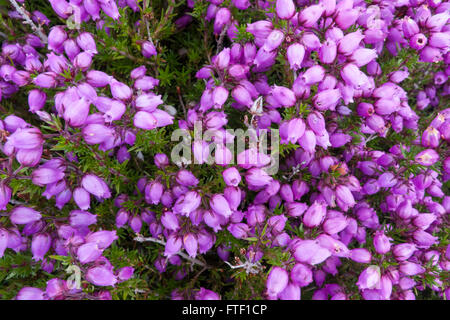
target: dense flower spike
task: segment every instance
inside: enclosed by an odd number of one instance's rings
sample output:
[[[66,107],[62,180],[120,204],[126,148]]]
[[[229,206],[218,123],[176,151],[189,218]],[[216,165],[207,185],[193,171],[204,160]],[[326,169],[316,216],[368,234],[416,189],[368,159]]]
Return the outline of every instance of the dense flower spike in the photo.
[[[0,51],[0,178],[0,270],[18,270],[4,276],[2,295],[19,300],[110,299],[118,297],[213,300],[223,297],[239,299],[364,299],[371,300],[442,299],[450,296],[448,228],[450,165],[450,110],[447,103],[450,92],[450,5],[444,1],[261,0],[203,1],[188,0],[185,5],[131,0],[50,0],[50,7],[33,1],[33,13],[26,1],[2,11],[2,43]],[[23,278],[22,269],[30,267],[31,273],[50,279]],[[39,10],[55,12],[48,18]]]

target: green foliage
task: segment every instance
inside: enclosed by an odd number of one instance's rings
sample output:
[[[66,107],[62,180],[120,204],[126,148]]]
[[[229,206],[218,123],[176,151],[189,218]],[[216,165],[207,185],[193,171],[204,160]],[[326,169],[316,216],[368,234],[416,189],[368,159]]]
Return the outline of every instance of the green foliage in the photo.
[[[12,250],[8,249],[0,260],[0,299],[7,300],[13,299],[21,288],[25,286],[38,286],[45,287],[45,283],[49,278],[49,274],[41,270],[40,263],[34,262],[29,252],[20,253],[13,252]]]
[[[297,114],[297,111],[295,107],[291,107],[289,108],[285,108],[283,112],[283,119],[286,120],[290,120],[294,118]]]
[[[237,42],[245,44],[245,43],[253,40],[254,38],[254,36],[250,33],[246,31],[247,27],[247,25],[245,24],[241,24],[237,26],[237,34],[236,36],[237,40],[236,40]]]
[[[168,187],[178,169],[174,166],[161,170],[154,165],[154,156],[158,153],[169,154],[178,141],[171,141],[171,134],[177,127],[178,120],[184,120],[185,107],[199,102],[207,81],[195,77],[197,71],[205,65],[211,64],[212,56],[231,44],[225,31],[222,36],[213,34],[212,23],[205,20],[209,0],[196,0],[192,11],[186,13],[193,17],[192,23],[180,31],[174,22],[186,11],[186,1],[141,0],[139,12],[121,8],[119,21],[115,21],[103,14],[104,28],[99,30],[94,23],[83,23],[79,31],[88,31],[95,35],[98,52],[93,61],[93,69],[104,71],[131,86],[130,72],[142,64],[160,83],[154,92],[162,95],[163,103],[177,108],[174,125],[156,130],[136,130],[136,143],[128,148],[130,159],[121,163],[108,152],[100,151],[99,146],[86,144],[79,130],[75,128],[70,139],[62,133],[66,125],[61,118],[54,116],[41,130],[48,137],[44,146],[44,160],[71,154],[77,158],[77,162],[67,164],[66,181],[71,188],[79,183],[84,174],[93,173],[105,180],[115,194],[126,194],[130,196],[122,205],[132,216],[139,215],[145,210],[152,210],[159,220],[165,209],[162,205],[150,205],[143,201],[143,196],[136,186],[139,178],[158,179]],[[293,260],[290,251],[280,247],[272,247],[268,239],[269,228],[268,223],[255,227],[255,235],[244,239],[237,239],[224,227],[216,233],[215,247],[199,258],[207,264],[207,268],[184,261],[181,266],[168,262],[164,273],[160,273],[155,266],[155,260],[163,256],[164,246],[158,243],[133,241],[136,234],[127,227],[116,230],[119,238],[104,254],[116,269],[127,266],[134,267],[135,277],[110,289],[113,299],[169,299],[173,290],[177,289],[190,295],[201,286],[219,292],[224,299],[262,299],[267,274],[274,265],[289,268]],[[68,274],[64,270],[76,262],[72,256],[51,255],[46,257],[55,264],[55,272],[48,274],[42,271],[40,263],[33,260],[29,251],[17,253],[8,248],[0,261],[0,299],[12,299],[23,286],[46,287],[45,282],[54,277],[68,279]],[[414,158],[423,148],[412,143],[417,138],[414,130],[404,130],[398,134],[390,128],[386,137],[366,136],[361,132],[362,118],[357,115],[356,106],[365,99],[361,98],[346,106],[353,112],[348,117],[325,113],[335,119],[338,129],[346,129],[352,137],[351,145],[358,145],[366,138],[365,150],[388,151],[395,143],[411,146],[410,151],[402,150],[404,159],[398,162],[403,171],[395,172],[407,179],[429,170],[442,171],[442,162],[429,167],[415,163]],[[442,63],[429,64],[420,62],[416,51],[402,48],[395,57],[386,52],[378,60],[383,72],[375,80],[377,85],[389,82],[389,74],[407,66],[411,76],[402,82],[401,86],[408,94],[408,102],[415,112],[417,91],[431,83],[434,72],[442,67]],[[56,209],[54,198],[48,200],[41,196],[43,188],[33,184],[29,178],[33,169],[21,168],[15,163],[13,170],[19,170],[20,178],[8,181],[17,204],[25,204],[38,209],[49,223],[45,232],[55,232],[59,222],[66,220],[71,210],[79,209],[72,201],[61,210]],[[254,36],[246,30],[248,24],[267,17],[267,13],[273,13],[273,28],[286,28],[289,22],[277,18],[273,5],[266,10],[239,10],[230,4],[232,0],[225,0],[221,6],[230,6],[233,18],[238,22],[235,42],[243,44],[254,40]],[[211,194],[222,193],[225,187],[223,176],[224,167],[205,165],[186,165],[200,181],[196,190],[201,193],[206,208]],[[218,258],[215,252],[220,244],[229,246],[230,262],[234,267],[245,260],[246,251],[251,246],[265,251],[258,274],[249,274],[242,268],[233,269]],[[403,243],[411,231],[407,228],[393,228],[391,219],[379,209],[389,191],[382,190],[366,199],[376,211],[381,223],[394,244]],[[32,124],[38,124],[37,116],[29,113],[26,92],[35,86],[27,84],[13,99],[1,100],[0,117],[13,113]],[[29,26],[7,16],[8,0],[0,0],[0,27],[6,42],[24,42],[24,35],[30,31]],[[269,85],[277,84],[292,88],[295,76],[286,58],[286,43],[280,46],[275,65],[266,74]],[[117,211],[113,198],[98,201],[92,197],[89,211],[97,216],[96,230],[114,228]],[[437,285],[436,274],[447,284],[450,274],[441,270],[430,262],[425,273],[413,278],[427,289],[417,295],[433,299],[438,297],[431,287]],[[346,258],[335,281],[352,292],[360,292],[354,283],[364,267]],[[312,108],[312,98],[318,90],[317,84],[311,87],[311,96],[292,107],[279,109],[283,120],[298,118],[306,119]],[[317,237],[322,231],[318,228],[308,228],[294,219],[288,219],[285,231],[301,239]],[[313,178],[308,169],[290,168],[285,172],[279,172],[275,177],[285,184],[299,178],[311,186]],[[67,23],[54,13],[48,1],[29,1],[25,2],[28,11],[39,10],[52,20],[52,25]],[[239,128],[251,114],[232,108],[228,102],[225,106],[229,128]],[[447,107],[448,99],[442,98],[439,106],[420,112],[421,120],[419,129],[423,130],[443,107]],[[52,98],[57,90],[85,81],[83,72],[73,75],[67,70],[61,74],[67,81],[63,87],[46,91]],[[383,256],[371,251],[374,260],[384,269],[398,265],[390,252]],[[148,59],[142,56],[141,43],[148,40],[157,46],[158,55]],[[434,235],[441,242],[430,249],[446,247],[450,242],[450,230],[445,228]],[[280,145],[280,159],[291,156],[300,145],[289,143]],[[347,176],[336,170],[330,173],[322,173],[322,177],[335,182],[344,181]],[[320,150],[321,156],[341,154],[350,144],[340,149]],[[351,244],[357,247],[373,248],[372,235],[369,229],[365,244]],[[83,293],[92,294],[99,289],[84,280]],[[302,299],[310,299],[316,287],[302,289]],[[286,215],[286,208],[280,205],[267,215]],[[183,216],[180,223],[195,232],[199,229]],[[10,227],[11,223],[6,213],[0,217],[0,226]],[[256,192],[249,191],[242,205],[242,209],[256,196]],[[339,78],[339,65],[325,66]],[[141,232],[144,237],[151,237],[148,225],[144,224]],[[317,51],[312,51],[310,59],[315,63],[320,63]],[[211,76],[217,85],[225,75],[215,74]],[[444,194],[449,194],[450,180],[443,185]],[[100,94],[110,95],[108,88],[97,88]],[[48,99],[46,110],[54,107],[54,100]],[[345,33],[356,31],[357,26],[350,26]],[[126,130],[132,127],[118,123],[120,129]],[[124,116],[129,120],[134,116],[128,111]],[[1,181],[8,179],[6,174],[0,173]],[[324,32],[318,32],[319,39],[324,40]],[[350,299],[361,299],[360,295],[356,293]],[[60,220],[53,220],[56,211]],[[427,208],[423,207],[418,211],[427,212]],[[354,212],[349,210],[348,215],[355,216]],[[7,212],[15,205],[9,204]],[[181,273],[185,276],[174,280]],[[253,0],[251,6],[259,6]],[[50,28],[43,26],[45,33]],[[74,25],[67,25],[73,31]],[[249,80],[256,80],[252,74]]]
[[[202,0],[198,0],[200,1],[195,1],[193,11],[188,14],[197,19],[201,19],[202,18],[206,15],[207,9],[209,5],[208,1]]]
[[[294,151],[301,146],[300,145],[289,142],[288,144],[280,144],[280,148],[279,153],[280,153],[280,157],[284,157],[286,156],[293,151]]]
[[[134,145],[128,151],[139,152],[143,152],[141,153],[151,155],[153,156],[157,153],[161,153],[168,146],[170,139],[167,132],[170,132],[170,130],[166,128],[162,128],[159,130],[143,130],[139,132],[136,136],[136,140]]]
[[[33,184],[32,183],[30,179],[13,179],[12,181],[11,179],[9,186],[11,187],[12,191],[12,192],[16,198],[26,201],[30,201],[33,202],[39,199],[42,191],[40,187]]]

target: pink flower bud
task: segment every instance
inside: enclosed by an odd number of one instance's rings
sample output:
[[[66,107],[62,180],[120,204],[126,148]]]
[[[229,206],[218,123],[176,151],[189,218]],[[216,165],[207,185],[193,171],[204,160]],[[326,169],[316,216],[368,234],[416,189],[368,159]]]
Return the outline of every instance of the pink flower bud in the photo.
[[[92,54],[88,52],[82,52],[75,56],[73,63],[74,67],[75,67],[83,71],[87,71],[91,66],[92,62]]]
[[[429,42],[430,46],[437,48],[442,48],[440,49],[448,48],[450,45],[450,36],[448,32],[435,32],[437,33],[432,33],[429,39]]]
[[[99,258],[102,255],[103,251],[98,247],[96,243],[88,242],[78,247],[77,252],[77,257],[79,261],[83,264],[93,262]]]
[[[350,258],[354,261],[358,262],[359,263],[370,263],[371,259],[371,255],[369,251],[367,249],[363,248],[355,248],[350,251]]]
[[[45,92],[43,92],[37,89],[34,89],[29,92],[28,98],[29,110],[29,111],[33,113],[42,109],[45,105],[47,96],[46,96]]]
[[[285,87],[275,85],[272,91],[272,94],[275,99],[279,104],[283,106],[290,107],[294,105],[296,101],[296,99],[295,95],[293,91]]]
[[[117,273],[118,278],[123,281],[129,280],[133,275],[134,271],[134,268],[129,266],[125,267],[123,267],[118,270]]]
[[[21,207],[17,207],[11,211],[10,218],[11,222],[15,224],[27,224],[32,223],[41,219],[41,214],[33,209],[25,207],[19,206]]]
[[[197,237],[191,233],[187,233],[189,234],[184,235],[183,240],[183,245],[185,249],[190,257],[194,257],[197,255],[198,245]]]
[[[282,31],[278,30],[273,30],[268,36],[266,39],[264,44],[262,48],[266,51],[270,52],[274,50],[279,47],[284,40],[284,34]]]
[[[38,261],[43,260],[45,255],[49,250],[52,242],[51,237],[47,234],[40,233],[35,235],[32,240],[31,247],[31,251],[33,255],[33,260]]]
[[[290,273],[290,277],[293,282],[294,283],[301,287],[304,287],[310,284],[313,280],[313,274],[310,268],[305,265],[301,263],[297,263],[292,269]]]
[[[330,89],[322,91],[315,95],[313,99],[314,105],[318,110],[334,110],[341,97],[341,94],[339,89]]]
[[[275,60],[277,53],[276,51],[272,51],[268,52],[262,48],[260,48],[257,53],[253,62],[259,70],[265,70],[267,69],[275,63]]]
[[[427,214],[423,213],[425,214],[420,214],[416,216],[413,220],[413,224],[417,227],[423,229],[421,230],[426,230],[431,224],[432,223],[436,220],[436,216],[435,215],[430,213]]]
[[[268,35],[269,35],[273,28],[273,26],[271,22],[266,20],[261,20],[247,25],[246,31],[250,33],[256,37],[254,38],[257,38],[266,39]]]
[[[356,50],[355,50],[351,56],[351,61],[352,61],[357,65],[355,66],[361,67],[366,65],[378,57],[377,52],[373,49],[364,48],[360,48]]]
[[[426,166],[430,166],[437,162],[439,160],[439,156],[437,152],[435,150],[431,149],[427,149],[423,151],[416,155],[415,160],[417,162],[422,165]]]
[[[47,168],[41,167],[41,168],[34,170],[31,175],[33,184],[41,186],[53,183],[58,181],[64,178],[64,174],[65,175],[63,171],[57,170],[51,168]]]
[[[419,27],[415,21],[409,17],[406,17],[403,19],[402,28],[405,38],[409,39],[410,38],[418,33],[419,33]]]
[[[34,56],[28,56],[25,61],[25,69],[30,72],[40,72],[42,68],[43,65],[42,64],[38,58]]]
[[[228,98],[229,94],[228,90],[225,87],[221,86],[217,86],[213,91],[212,97],[213,99],[214,107],[218,109],[221,108]]]
[[[45,293],[41,289],[30,287],[23,287],[18,293],[16,297],[16,300],[45,300]]]
[[[429,126],[423,133],[421,142],[423,147],[434,148],[438,147],[440,140],[440,132],[433,127],[434,126]]]
[[[332,253],[328,249],[323,247],[319,245],[317,241],[311,240],[301,240],[296,242],[293,248],[294,253],[293,254],[296,260],[300,262],[306,263],[311,265],[315,265],[321,263],[330,257]]]
[[[231,16],[231,12],[226,8],[220,8],[217,12],[215,17],[214,26],[214,34],[220,34],[221,30],[222,32],[224,26],[230,22]]]
[[[290,45],[287,50],[287,57],[290,64],[291,69],[296,70],[300,69],[305,55],[305,50],[304,46],[298,43],[293,43],[295,44]]]
[[[335,60],[337,52],[337,47],[335,41],[331,40],[332,39],[327,39],[320,48],[319,51],[319,58],[322,63],[326,64],[330,64]]]
[[[293,1],[291,0],[277,0],[276,3],[276,12],[277,16],[281,19],[289,20],[290,19],[294,16],[295,12],[295,5]]]
[[[251,107],[253,103],[253,101],[250,94],[247,89],[243,86],[242,85],[238,85],[233,89],[231,94],[234,99],[239,103],[244,106]]]
[[[89,144],[99,144],[110,138],[114,135],[114,130],[101,124],[88,124],[87,126],[83,127],[82,131],[85,141]]]
[[[255,190],[259,190],[266,186],[267,185],[272,181],[272,179],[264,170],[257,168],[253,168],[249,170],[248,170],[246,174],[246,181],[250,189]]]
[[[299,12],[298,18],[299,24],[305,27],[313,27],[320,18],[324,12],[325,9],[322,3],[317,5],[312,5],[305,8]]]
[[[106,1],[108,2],[98,1],[100,2],[100,6],[104,13],[110,17],[114,20],[118,20],[120,16],[120,14],[117,5],[115,1]]]
[[[286,270],[282,268],[278,267],[273,267],[268,276],[266,284],[267,292],[270,298],[271,297],[275,297],[285,289],[288,284],[289,278],[289,276]]]
[[[222,173],[225,183],[229,186],[237,187],[239,184],[241,180],[241,176],[238,170],[234,167],[231,167],[227,169]]]
[[[230,52],[231,51],[230,48],[225,48],[217,55],[215,60],[214,63],[220,70],[226,69],[229,66],[231,57]]]
[[[232,213],[232,211],[228,203],[228,202],[224,196],[219,194],[216,194],[211,198],[209,203],[211,208],[214,212],[223,216],[226,218],[230,217]]]
[[[29,127],[29,125],[26,121],[21,118],[14,115],[10,115],[3,119],[5,129],[10,132],[13,133],[18,129],[23,129]]]
[[[317,142],[316,137],[313,131],[311,130],[305,130],[304,134],[299,138],[298,142],[303,149],[307,152],[314,155]]]
[[[236,224],[230,224],[227,228],[227,229],[234,237],[238,239],[242,239],[248,237],[249,227],[247,224],[242,223],[238,223]]]
[[[359,29],[358,31],[352,32],[347,34],[339,41],[338,48],[339,53],[346,54],[344,55],[349,55],[351,54],[358,48],[361,41],[364,37],[364,36]]]
[[[131,88],[130,88],[126,85],[114,79],[112,79],[110,83],[110,87],[112,96],[116,99],[121,100],[127,100],[131,98],[132,94],[133,93]]]
[[[423,273],[425,270],[423,267],[418,264],[412,262],[406,261],[405,261],[400,264],[399,271],[405,274],[406,275],[411,276]]]
[[[438,14],[433,15],[426,20],[426,27],[430,29],[434,32],[440,32],[443,26],[447,23],[450,16],[450,14],[446,11],[443,12]]]
[[[86,273],[86,279],[93,284],[99,286],[113,286],[117,283],[117,279],[111,271],[106,267],[102,266],[103,267],[94,267],[89,269]]]
[[[426,46],[421,50],[420,55],[420,61],[433,63],[438,62],[443,60],[442,52],[438,49],[430,46]],[[424,46],[421,46],[417,51],[418,50]],[[413,47],[411,44],[410,45]]]
[[[71,226],[74,227],[84,227],[88,226],[97,222],[97,216],[86,211],[78,210],[74,210],[70,212],[69,221]]]
[[[8,137],[8,142],[17,149],[35,149],[41,147],[43,143],[43,137],[39,129],[35,128],[24,128],[22,129],[18,128],[13,134]]]
[[[144,111],[140,111],[135,114],[133,123],[135,127],[140,128],[146,130],[151,130],[156,128],[157,126],[157,121],[155,117],[150,113]]]
[[[119,228],[123,227],[128,221],[129,217],[129,213],[125,210],[124,209],[120,209],[117,213],[116,218],[116,227]]]
[[[142,220],[139,215],[134,215],[128,222],[128,223],[131,229],[136,233],[140,233],[140,232],[142,228]]]
[[[101,71],[94,70],[90,70],[87,74],[86,76],[86,80],[91,86],[96,87],[104,87],[110,84],[110,83],[113,78],[113,77],[108,75],[105,73]]]
[[[292,283],[288,283],[288,284],[283,291],[278,294],[278,298],[281,300],[300,300],[301,298],[301,291],[300,287],[296,284]]]
[[[84,0],[83,2],[83,6],[92,18],[94,21],[99,19],[100,17],[99,12],[100,14],[100,7],[99,3],[95,0]]]
[[[199,194],[194,191],[190,191],[185,194],[179,197],[173,207],[173,212],[176,213],[186,216],[193,211],[194,211],[199,207],[201,202],[201,198]]]
[[[65,109],[63,117],[71,126],[75,127],[79,127],[85,124],[87,118],[89,114],[89,110],[90,104],[85,97],[81,97],[81,99],[72,104],[67,105]]]
[[[356,283],[360,290],[367,289],[380,289],[381,272],[379,267],[374,265],[371,265],[363,271],[360,275],[358,279],[358,282]]]
[[[322,226],[324,231],[329,234],[331,235],[336,234],[343,230],[347,227],[348,223],[348,222],[346,218],[342,216],[337,216],[339,217],[329,218],[325,220]]]
[[[323,116],[320,112],[315,111],[313,112],[312,112],[308,115],[307,120],[309,127],[318,135],[322,135],[326,132],[325,120]]]
[[[163,102],[160,95],[148,94],[142,94],[136,98],[136,103],[135,101],[136,107],[140,110],[144,110],[142,111],[150,112],[154,111],[157,107],[163,103]]]
[[[148,41],[144,41],[141,45],[141,51],[142,55],[146,58],[150,58],[153,56],[157,55],[157,52],[155,47],[152,43]]]
[[[177,253],[181,250],[182,244],[182,240],[173,234],[171,234],[167,239],[164,255],[168,257],[172,256],[172,255]]]
[[[433,236],[429,233],[422,230],[416,230],[413,234],[414,243],[416,243],[418,247],[424,248],[428,248],[433,245],[438,243],[439,242],[438,237]]]
[[[322,66],[316,65],[312,67],[311,67],[305,71],[301,77],[305,84],[307,85],[311,85],[320,82],[324,79],[325,74],[325,70]]]
[[[6,184],[2,183],[0,183],[0,210],[6,210],[8,204],[11,198],[11,196],[12,190]]]
[[[58,52],[67,38],[67,34],[62,27],[58,26],[54,26],[51,30],[48,36],[48,47],[50,50]],[[62,0],[53,0],[53,2],[59,2]]]
[[[83,50],[89,53],[93,54],[97,54],[97,50],[95,41],[91,34],[88,32],[82,32],[76,39],[76,41],[79,47]]]
[[[28,84],[30,79],[30,75],[29,72],[25,71],[17,70],[19,71],[15,71],[11,76],[11,79],[17,86],[22,87]]]
[[[201,288],[195,295],[195,300],[220,300],[220,296],[216,293],[210,290],[204,289],[206,288]]]
[[[111,197],[111,194],[107,185],[102,179],[96,176],[91,174],[86,174],[83,178],[81,182],[82,187],[87,191],[93,195],[97,197],[106,199]]]
[[[361,89],[366,86],[368,82],[368,78],[367,77],[355,64],[349,63],[341,70],[341,75],[345,82],[349,85],[358,90]]]
[[[330,139],[331,146],[335,148],[338,148],[343,146],[352,140],[352,137],[349,135],[342,133],[335,133],[331,135],[329,139]]]
[[[337,15],[335,19],[336,24],[343,30],[347,29],[351,26],[354,25],[359,15],[359,10],[357,9],[349,9],[347,10],[339,10],[337,11]]]
[[[304,225],[311,228],[319,226],[322,222],[325,216],[327,211],[326,208],[326,204],[322,202],[315,201],[308,209],[305,213],[303,217],[303,221]]]
[[[55,87],[56,83],[56,78],[55,80],[56,75],[52,72],[47,72],[40,74],[36,77],[33,79],[33,83],[37,86],[43,88],[51,88]]]

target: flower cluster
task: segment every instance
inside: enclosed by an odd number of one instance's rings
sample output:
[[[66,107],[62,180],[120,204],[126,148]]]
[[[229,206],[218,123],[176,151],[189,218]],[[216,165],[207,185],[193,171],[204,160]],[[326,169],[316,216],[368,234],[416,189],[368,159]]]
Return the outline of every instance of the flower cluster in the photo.
[[[432,0],[363,1],[357,0],[254,0],[191,0],[181,7],[169,2],[163,22],[173,19],[172,32],[190,34],[194,23],[203,25],[202,41],[215,47],[215,55],[205,46],[205,59],[191,77],[186,88],[195,87],[193,100],[185,105],[181,89],[171,90],[162,79],[163,45],[156,37],[162,33],[160,24],[150,29],[147,1],[86,0],[82,1],[49,0],[55,15],[68,24],[55,24],[40,11],[28,12],[24,1],[11,1],[10,20],[25,20],[34,33],[2,43],[0,62],[0,101],[10,108],[0,122],[0,256],[29,255],[33,266],[53,276],[44,284],[23,286],[15,299],[111,299],[132,280],[147,279],[148,268],[180,284],[170,292],[153,293],[157,298],[196,299],[244,298],[222,285],[229,281],[241,286],[244,278],[252,286],[245,298],[341,300],[406,300],[428,297],[448,299],[450,293],[449,192],[450,170],[450,109],[448,104],[450,92],[450,3]],[[112,72],[116,59],[104,64],[105,37],[112,37],[129,25],[146,31],[131,40],[137,56],[112,46],[109,55],[130,60],[133,68]],[[170,134],[180,128],[191,140],[199,126],[209,132],[187,146],[194,158],[174,161]],[[229,129],[248,129],[250,145],[234,154],[234,134]],[[269,130],[278,130],[280,146],[271,145],[271,155],[259,148],[259,142]],[[267,172],[267,167],[276,160],[280,161],[278,172]],[[135,287],[132,294],[149,290]]]

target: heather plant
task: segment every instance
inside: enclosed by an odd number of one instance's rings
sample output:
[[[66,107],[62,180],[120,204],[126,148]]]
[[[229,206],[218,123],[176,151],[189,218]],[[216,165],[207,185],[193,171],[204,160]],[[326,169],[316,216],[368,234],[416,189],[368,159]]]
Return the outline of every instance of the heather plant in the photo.
[[[450,81],[450,2],[437,0],[189,0],[185,1],[135,0],[0,0],[0,298],[21,300],[108,299],[182,299],[383,300],[444,299],[450,296],[449,188],[450,172]]]

